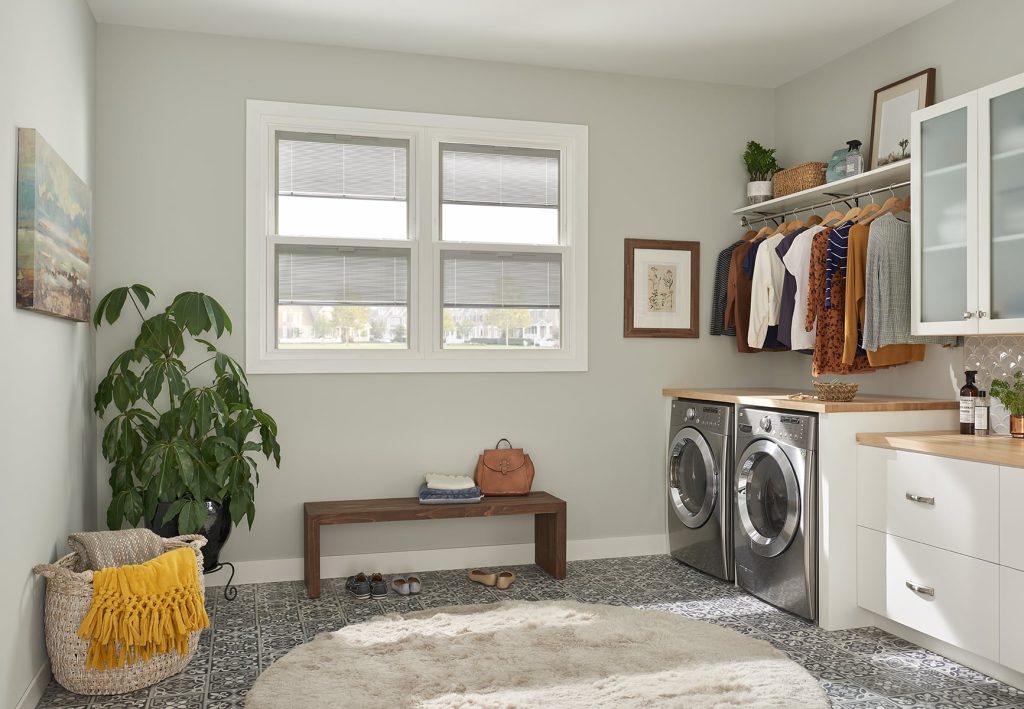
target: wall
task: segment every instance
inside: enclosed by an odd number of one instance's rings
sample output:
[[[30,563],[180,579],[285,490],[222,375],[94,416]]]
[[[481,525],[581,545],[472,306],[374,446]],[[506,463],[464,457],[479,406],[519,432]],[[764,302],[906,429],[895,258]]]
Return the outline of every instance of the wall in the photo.
[[[6,486],[0,497],[0,538],[4,539],[4,572],[0,577],[0,706],[14,708],[45,660],[41,623],[43,582],[32,577],[31,565],[52,560],[64,553],[67,533],[95,526],[95,423],[89,407],[94,378],[93,339],[89,326],[15,309],[14,300],[17,127],[35,127],[84,180],[92,185],[95,24],[84,0],[13,0],[0,4],[0,165],[0,224],[3,228],[5,246],[0,251],[0,329],[5,335],[0,355],[0,422]]]
[[[703,335],[699,340],[622,339],[622,240],[628,236],[702,241],[701,317],[708,318],[715,255],[740,232],[729,213],[742,199],[745,179],[737,155],[747,138],[772,139],[771,91],[398,54],[138,29],[103,25],[98,30],[97,182],[105,198],[97,204],[101,290],[136,281],[151,284],[163,301],[182,289],[202,289],[220,300],[234,317],[236,330],[226,349],[241,358],[243,350],[244,99],[253,98],[588,124],[590,128],[590,369],[589,373],[337,375],[258,375],[251,378],[255,400],[279,419],[284,460],[281,471],[266,470],[257,497],[257,518],[253,531],[236,530],[224,558],[239,560],[299,558],[302,501],[411,495],[424,471],[470,471],[479,450],[504,436],[528,449],[538,465],[537,487],[569,499],[569,540],[638,538],[637,544],[615,549],[663,549],[664,497],[662,486],[666,405],[659,391],[666,385],[720,385],[764,383],[767,369],[736,353],[730,340]],[[324,530],[324,555],[530,542],[533,528],[527,518],[378,525]],[[96,353],[100,367],[129,342],[127,327],[100,330]],[[786,356],[773,361],[775,371],[795,379],[806,363]],[[108,494],[102,465],[98,479],[101,509]]]
[[[960,0],[778,88],[775,93],[775,143],[783,165],[793,165],[812,160],[827,160],[833,151],[855,137],[868,144],[874,90],[928,67],[936,67],[936,102],[941,101],[1024,71],[1024,52],[1020,51],[1018,30],[1024,19],[1024,4],[1013,0]],[[965,350],[929,346],[925,362],[851,378],[868,391],[933,396],[953,396],[963,382]]]

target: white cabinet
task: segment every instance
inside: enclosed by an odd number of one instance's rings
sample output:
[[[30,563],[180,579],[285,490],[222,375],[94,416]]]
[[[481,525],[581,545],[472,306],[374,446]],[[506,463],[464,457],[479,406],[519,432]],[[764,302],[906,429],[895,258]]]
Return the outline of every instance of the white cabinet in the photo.
[[[996,563],[999,559],[999,468],[993,465],[888,449],[861,447],[858,453],[858,525]]]
[[[912,326],[914,334],[935,335],[1024,332],[1024,280],[1019,275],[1024,256],[1024,74],[913,113],[911,135],[913,149],[911,165],[912,227]]]
[[[1024,468],[1000,467],[1000,512],[999,517],[1000,535],[1000,564],[1024,572],[1024,511],[1021,507],[1021,503],[1024,499]],[[1020,637],[1024,643],[1024,633]],[[1024,595],[1019,599],[1024,602]],[[1024,606],[1020,611],[1024,614]]]
[[[1024,613],[1021,608],[1021,601],[1024,597],[1024,573],[1004,566],[1000,570],[1000,663],[1017,671],[1024,672]]]
[[[989,659],[998,660],[1000,651],[999,602],[999,565],[862,527],[858,531],[858,602],[863,607],[900,623]]]

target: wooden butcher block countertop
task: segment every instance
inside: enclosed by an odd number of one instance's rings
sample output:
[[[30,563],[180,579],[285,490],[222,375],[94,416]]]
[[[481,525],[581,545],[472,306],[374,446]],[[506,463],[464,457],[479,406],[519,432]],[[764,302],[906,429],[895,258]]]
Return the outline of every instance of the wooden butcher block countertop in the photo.
[[[666,388],[662,391],[664,396],[773,408],[815,412],[820,413],[918,411],[929,410],[958,410],[958,402],[950,400],[902,397],[858,393],[854,400],[849,402],[825,402],[815,398],[799,399],[790,399],[789,396],[798,393],[792,390],[773,388],[684,389],[680,388]]]
[[[859,444],[875,447],[908,451],[1005,466],[1024,468],[1024,439],[1014,439],[1006,435],[970,436],[948,431],[934,432],[858,433],[856,437]]]

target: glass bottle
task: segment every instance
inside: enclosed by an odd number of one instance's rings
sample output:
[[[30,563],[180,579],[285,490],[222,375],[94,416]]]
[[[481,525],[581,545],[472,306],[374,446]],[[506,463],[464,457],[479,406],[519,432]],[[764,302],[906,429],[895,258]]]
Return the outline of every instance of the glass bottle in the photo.
[[[959,406],[960,414],[960,433],[966,435],[973,435],[975,427],[974,414],[975,402],[979,392],[978,388],[975,384],[975,378],[978,372],[974,370],[969,370],[965,372],[966,378],[966,383],[960,390]]]
[[[975,401],[974,428],[974,434],[977,436],[989,436],[989,430],[990,401],[987,390],[980,390]]]
[[[864,171],[864,164],[863,157],[860,151],[861,141],[856,140],[847,141],[848,146],[848,150],[846,158],[846,173],[847,177],[860,174]]]

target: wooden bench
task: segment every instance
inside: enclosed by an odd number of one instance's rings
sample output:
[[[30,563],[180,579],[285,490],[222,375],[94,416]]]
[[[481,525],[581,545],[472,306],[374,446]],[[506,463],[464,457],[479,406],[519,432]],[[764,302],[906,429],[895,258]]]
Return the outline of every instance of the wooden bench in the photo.
[[[479,503],[431,505],[420,504],[417,497],[304,503],[305,582],[309,599],[320,597],[320,528],[325,525],[378,522],[522,515],[534,514],[535,562],[556,579],[564,579],[566,574],[566,502],[545,492],[536,491],[524,496],[496,497],[486,498]]]

